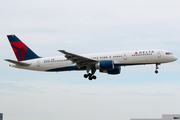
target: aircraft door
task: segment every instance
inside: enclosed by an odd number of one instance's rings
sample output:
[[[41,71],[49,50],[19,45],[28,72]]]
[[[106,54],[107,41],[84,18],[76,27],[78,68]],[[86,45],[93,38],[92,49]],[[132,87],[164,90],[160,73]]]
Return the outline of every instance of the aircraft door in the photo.
[[[37,63],[37,67],[40,67],[40,63],[38,59]]]
[[[127,60],[127,56],[125,52],[123,55],[123,59],[126,60]]]
[[[161,58],[161,53],[162,52],[158,51],[158,58]]]

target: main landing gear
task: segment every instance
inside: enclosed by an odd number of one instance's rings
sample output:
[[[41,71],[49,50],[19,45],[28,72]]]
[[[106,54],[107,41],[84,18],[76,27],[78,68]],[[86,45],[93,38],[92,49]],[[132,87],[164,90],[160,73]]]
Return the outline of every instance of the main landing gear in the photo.
[[[89,73],[88,74],[84,74],[84,78],[88,78],[90,80],[98,78],[94,75]]]
[[[156,66],[155,74],[156,73],[157,75],[158,71],[159,70],[156,70],[160,68],[157,66],[161,65],[157,63]]]
[[[97,69],[93,68],[88,69],[90,68],[87,69],[87,74],[84,74],[84,78],[88,78],[90,80],[98,78],[93,74],[97,71],[95,70]],[[91,70],[91,73],[88,72]]]

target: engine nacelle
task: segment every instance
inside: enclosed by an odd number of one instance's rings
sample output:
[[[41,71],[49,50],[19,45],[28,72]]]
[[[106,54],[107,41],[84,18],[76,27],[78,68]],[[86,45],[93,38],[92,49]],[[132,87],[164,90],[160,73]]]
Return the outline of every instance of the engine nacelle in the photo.
[[[115,67],[114,69],[110,70],[103,70],[101,69],[98,71],[102,72],[114,75],[116,74],[120,74],[121,70],[121,67]]]
[[[100,61],[100,62],[96,64],[96,68],[102,70],[113,70],[114,68],[114,62],[111,60],[102,60],[104,61]]]

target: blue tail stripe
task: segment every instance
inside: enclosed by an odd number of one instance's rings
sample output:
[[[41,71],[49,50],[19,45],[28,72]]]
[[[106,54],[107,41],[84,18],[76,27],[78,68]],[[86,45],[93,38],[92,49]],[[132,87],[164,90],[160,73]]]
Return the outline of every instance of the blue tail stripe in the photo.
[[[40,58],[39,56],[38,56],[33,52],[32,51],[30,48],[28,48],[25,56],[24,59],[25,60],[33,59]]]
[[[21,41],[14,35],[7,35],[8,38],[10,42]]]

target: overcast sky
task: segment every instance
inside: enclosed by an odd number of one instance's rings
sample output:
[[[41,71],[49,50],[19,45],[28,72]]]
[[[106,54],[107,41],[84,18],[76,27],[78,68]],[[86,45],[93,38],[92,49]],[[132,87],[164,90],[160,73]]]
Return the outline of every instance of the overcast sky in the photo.
[[[155,69],[155,65],[137,66],[122,67],[121,74],[114,76],[96,72],[97,80],[90,81],[82,77],[85,71],[77,72],[69,72],[51,73],[22,70],[10,67],[3,59],[8,58],[17,60],[13,52],[6,35],[13,34],[17,36],[35,52],[40,56],[44,57],[51,56],[64,56],[56,50],[62,49],[78,54],[109,52],[134,50],[149,49],[162,49],[169,50],[179,58],[180,54],[180,1],[178,0],[120,0],[35,0],[1,0],[0,9],[0,63],[0,112],[4,114],[5,120],[90,120],[130,120],[130,118],[161,118],[161,114],[180,114],[179,105],[180,107],[180,64],[179,60],[173,63],[161,64],[158,75],[154,74]]]

